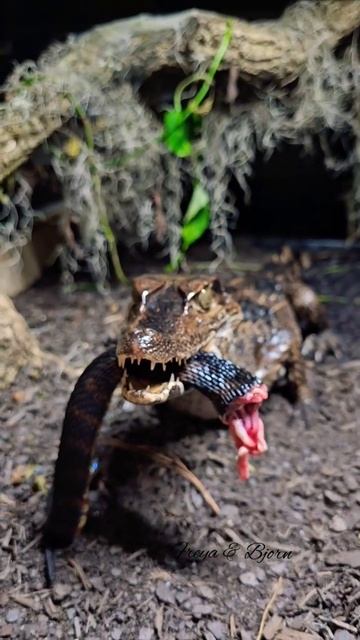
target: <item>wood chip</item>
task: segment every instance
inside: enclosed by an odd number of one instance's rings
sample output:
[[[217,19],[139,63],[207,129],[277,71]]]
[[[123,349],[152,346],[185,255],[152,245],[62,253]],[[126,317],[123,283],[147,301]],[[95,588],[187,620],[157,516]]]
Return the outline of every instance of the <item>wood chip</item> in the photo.
[[[315,588],[313,588],[304,595],[298,600],[298,605],[301,609],[305,607],[309,604],[314,604],[314,603],[318,597],[318,590]]]
[[[19,604],[34,611],[39,611],[40,607],[40,605],[38,601],[25,594],[13,593],[15,594],[11,594],[11,598],[18,604]]]
[[[43,602],[43,605],[45,612],[49,618],[54,619],[54,620],[59,619],[60,616],[58,608],[55,605],[52,599],[49,597],[50,598],[46,598]]]
[[[162,632],[163,624],[163,608],[162,606],[157,608],[155,616],[154,626],[158,636],[160,640],[163,636]]]
[[[319,618],[324,621],[333,625],[341,629],[343,629],[352,633],[357,633],[357,628],[354,626],[340,619],[336,618],[327,618],[324,616],[322,616],[320,614]]]
[[[286,629],[281,630],[279,634],[276,636],[276,640],[321,640],[320,635],[304,632],[288,628],[284,628]]]
[[[345,565],[349,566],[353,568],[360,568],[360,549],[353,549],[355,550],[341,552],[333,554],[333,555],[326,558],[325,559],[326,564],[331,565]]]
[[[15,508],[16,506],[16,501],[12,498],[3,493],[0,493],[0,505],[7,506],[5,507]]]
[[[87,590],[91,589],[91,583],[87,577],[84,571],[78,561],[72,558],[68,559],[68,564],[73,568],[75,573],[80,580],[85,590]]]
[[[268,621],[265,625],[263,632],[263,636],[265,640],[272,640],[280,630],[282,627],[284,622],[282,618],[275,613]]]
[[[234,614],[230,614],[229,621],[229,631],[231,640],[234,640],[236,637],[237,631],[236,627],[236,623]]]
[[[258,633],[255,640],[261,640],[266,622],[269,614],[276,599],[281,593],[283,588],[283,581],[281,576],[274,585],[273,589],[272,594],[263,612],[260,624]]]

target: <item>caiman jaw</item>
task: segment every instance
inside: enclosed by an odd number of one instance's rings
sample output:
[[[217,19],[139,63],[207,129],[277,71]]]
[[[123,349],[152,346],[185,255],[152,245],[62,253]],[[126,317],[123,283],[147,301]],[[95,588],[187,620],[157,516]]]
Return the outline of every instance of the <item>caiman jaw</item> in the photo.
[[[179,379],[179,375],[187,360],[175,358],[165,362],[158,362],[149,359],[123,355],[118,354],[118,361],[119,365],[124,371],[120,386],[122,395],[124,399],[136,404],[153,404],[167,401],[170,398],[184,393],[184,385]]]

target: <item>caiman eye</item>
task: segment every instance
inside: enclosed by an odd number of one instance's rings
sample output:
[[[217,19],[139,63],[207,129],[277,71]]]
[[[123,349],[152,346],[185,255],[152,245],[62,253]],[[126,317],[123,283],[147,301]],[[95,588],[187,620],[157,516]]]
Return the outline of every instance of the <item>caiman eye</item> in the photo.
[[[198,293],[197,300],[201,307],[205,310],[209,310],[211,306],[212,300],[212,293],[211,289],[208,287],[203,289]]]

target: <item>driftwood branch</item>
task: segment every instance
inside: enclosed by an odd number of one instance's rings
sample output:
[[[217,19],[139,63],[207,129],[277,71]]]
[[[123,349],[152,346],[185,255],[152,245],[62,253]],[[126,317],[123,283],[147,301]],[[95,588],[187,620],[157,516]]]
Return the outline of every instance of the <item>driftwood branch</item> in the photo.
[[[58,129],[73,114],[78,85],[98,83],[100,77],[104,91],[123,80],[140,83],[153,73],[165,67],[180,68],[186,73],[191,73],[202,64],[208,64],[217,49],[226,27],[226,17],[214,13],[193,10],[159,17],[142,15],[95,28],[89,32],[70,41],[60,55],[44,56],[38,66],[39,72],[33,84],[24,86],[20,79],[9,78],[6,101],[0,108],[0,182],[29,157],[32,151]],[[237,68],[240,76],[248,78],[268,78],[278,82],[286,82],[298,76],[306,62],[308,51],[323,44],[334,46],[360,25],[360,0],[307,0],[294,4],[278,21],[248,23],[234,18],[233,39],[222,64],[222,68]]]

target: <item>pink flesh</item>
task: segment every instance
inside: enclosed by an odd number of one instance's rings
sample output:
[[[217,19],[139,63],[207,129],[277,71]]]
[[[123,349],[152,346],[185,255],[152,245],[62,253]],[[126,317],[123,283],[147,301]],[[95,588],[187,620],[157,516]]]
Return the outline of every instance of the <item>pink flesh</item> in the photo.
[[[255,387],[245,395],[232,401],[230,405],[222,419],[228,426],[238,452],[237,463],[237,467],[240,478],[246,480],[249,478],[249,455],[257,456],[268,450],[264,435],[264,425],[258,411],[263,401],[267,399],[268,395],[267,387],[263,384]]]

